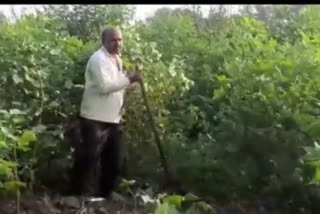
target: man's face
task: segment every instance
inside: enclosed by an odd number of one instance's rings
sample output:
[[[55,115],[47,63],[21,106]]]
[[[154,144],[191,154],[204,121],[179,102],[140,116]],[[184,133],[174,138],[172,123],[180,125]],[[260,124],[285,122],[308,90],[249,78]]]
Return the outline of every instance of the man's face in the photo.
[[[120,54],[123,47],[123,45],[122,34],[120,30],[115,30],[111,32],[107,38],[106,45],[106,47],[109,53],[112,54]]]

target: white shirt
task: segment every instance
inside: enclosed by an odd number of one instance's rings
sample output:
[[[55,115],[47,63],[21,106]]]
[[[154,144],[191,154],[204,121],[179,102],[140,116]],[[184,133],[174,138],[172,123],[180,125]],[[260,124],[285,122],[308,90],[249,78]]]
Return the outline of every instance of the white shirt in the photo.
[[[124,74],[122,70],[122,65],[120,61],[120,71],[115,63],[107,51],[103,46],[93,54],[90,58],[87,64],[85,75],[85,84],[83,96],[81,106],[80,112],[80,116],[85,118],[104,122],[113,123],[119,123],[122,117],[121,112],[121,108],[123,104],[123,99],[125,91],[125,88],[129,86],[130,84],[129,78]]]

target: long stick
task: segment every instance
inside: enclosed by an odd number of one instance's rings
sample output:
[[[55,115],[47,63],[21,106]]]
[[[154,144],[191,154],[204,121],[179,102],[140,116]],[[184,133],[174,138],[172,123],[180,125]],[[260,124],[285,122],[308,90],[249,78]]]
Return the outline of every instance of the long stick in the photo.
[[[153,129],[154,134],[156,143],[160,154],[160,158],[162,165],[162,166],[164,169],[167,180],[167,181],[171,181],[172,179],[172,177],[169,171],[166,157],[165,156],[161,143],[160,139],[153,116],[151,112],[147,97],[145,87],[143,81],[140,82],[140,83],[143,97],[145,105],[147,109],[148,114],[152,129]]]

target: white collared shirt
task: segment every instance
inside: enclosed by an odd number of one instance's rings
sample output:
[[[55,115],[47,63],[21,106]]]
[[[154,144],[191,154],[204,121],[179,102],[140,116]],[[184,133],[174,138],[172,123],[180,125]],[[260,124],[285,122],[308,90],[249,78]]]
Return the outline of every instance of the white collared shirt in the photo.
[[[122,117],[121,112],[121,108],[123,104],[123,99],[126,87],[128,87],[130,84],[129,78],[123,73],[122,69],[122,65],[120,65],[120,71],[115,63],[104,47],[102,47],[93,54],[90,58],[87,64],[85,75],[85,84],[83,96],[81,106],[80,112],[80,116],[85,118],[104,122],[113,123],[119,123]]]

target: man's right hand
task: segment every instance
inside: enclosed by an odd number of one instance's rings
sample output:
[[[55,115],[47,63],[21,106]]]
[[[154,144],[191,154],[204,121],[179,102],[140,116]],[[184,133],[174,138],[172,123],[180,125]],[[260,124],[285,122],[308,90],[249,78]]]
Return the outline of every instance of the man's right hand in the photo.
[[[130,73],[129,72],[128,77],[131,83],[137,82],[141,82],[142,80],[142,76],[141,72],[137,71],[134,73]]]

